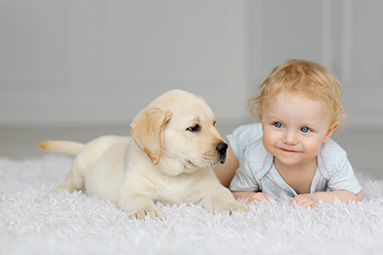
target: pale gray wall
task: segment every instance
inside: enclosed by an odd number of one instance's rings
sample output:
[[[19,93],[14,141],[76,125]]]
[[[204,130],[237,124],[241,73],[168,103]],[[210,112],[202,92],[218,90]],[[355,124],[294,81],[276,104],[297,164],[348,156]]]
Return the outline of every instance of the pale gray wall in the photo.
[[[182,88],[205,97],[222,122],[236,122],[250,119],[246,109],[246,101],[275,65],[288,58],[303,58],[318,62],[332,68],[338,76],[343,86],[345,104],[353,126],[383,128],[383,51],[383,21],[381,17],[383,1],[375,0],[352,1],[312,0],[235,0],[138,0],[134,1],[112,0],[0,0],[0,126],[31,125],[48,125],[127,124],[138,111],[159,94],[173,88]]]

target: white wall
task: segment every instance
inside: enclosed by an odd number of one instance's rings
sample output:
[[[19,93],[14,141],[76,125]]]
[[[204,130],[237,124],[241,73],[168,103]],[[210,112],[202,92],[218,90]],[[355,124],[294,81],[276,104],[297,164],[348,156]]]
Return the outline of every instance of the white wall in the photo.
[[[78,124],[97,123],[109,124],[129,122],[139,110],[161,93],[174,88],[181,88],[199,94],[207,99],[221,119],[240,119],[245,117],[244,104],[247,97],[246,91],[248,82],[247,63],[247,21],[245,1],[197,1],[161,0],[139,1],[45,0],[0,1],[0,32],[2,39],[0,50],[0,125]]]
[[[349,112],[352,125],[357,126],[383,128],[383,85],[382,20],[379,15],[383,7],[382,1],[280,0],[276,1],[248,0],[107,0],[0,0],[0,126],[29,125],[48,125],[127,124],[137,112],[158,95],[172,88],[182,88],[205,97],[222,122],[250,119],[246,109],[246,102],[273,67],[288,58],[303,58],[319,62],[333,69],[340,78],[344,92],[344,103]]]
[[[383,21],[380,16],[383,9],[383,2],[378,0],[367,0],[363,1],[351,0],[334,1],[330,0],[302,0],[276,1],[250,1],[252,13],[250,23],[252,27],[251,32],[251,65],[254,72],[250,73],[252,84],[260,84],[265,78],[274,66],[288,58],[305,58],[322,64],[332,69],[337,75],[343,87],[343,102],[348,114],[348,125],[370,129],[383,128],[383,102],[381,98],[383,94]]]

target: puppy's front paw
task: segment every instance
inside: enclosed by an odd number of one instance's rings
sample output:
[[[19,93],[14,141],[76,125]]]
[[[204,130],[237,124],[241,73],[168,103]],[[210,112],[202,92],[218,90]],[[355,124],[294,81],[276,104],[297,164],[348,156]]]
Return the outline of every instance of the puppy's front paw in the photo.
[[[245,212],[245,213],[249,212],[249,209],[245,206],[237,202],[232,202],[234,203],[231,203],[224,205],[216,211],[229,215],[230,215],[234,212]]]
[[[163,211],[155,207],[147,207],[134,212],[131,216],[130,214],[130,218],[135,219],[144,219],[147,217],[154,219],[155,218],[161,218],[164,216]]]
[[[52,192],[57,193],[61,193],[65,191],[73,192],[77,190],[73,185],[69,183],[66,183],[61,186],[53,189],[52,188]]]

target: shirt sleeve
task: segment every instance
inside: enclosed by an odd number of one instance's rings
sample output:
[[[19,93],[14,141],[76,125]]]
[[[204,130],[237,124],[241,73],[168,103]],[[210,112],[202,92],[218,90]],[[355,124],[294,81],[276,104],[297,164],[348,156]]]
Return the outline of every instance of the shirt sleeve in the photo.
[[[263,133],[261,123],[252,123],[254,124],[249,124],[241,126],[234,130],[233,133],[227,136],[227,139],[230,145],[232,150],[239,162],[240,162],[242,158],[244,153],[244,149],[250,144],[262,136]]]
[[[332,174],[330,178],[328,183],[328,187],[330,191],[339,190],[344,190],[352,193],[355,194],[359,193],[362,189],[362,188],[354,174],[353,171],[352,167],[347,157],[348,156],[345,156],[339,166],[335,170]]]
[[[231,191],[259,191],[260,189],[258,182],[252,172],[248,163],[248,161],[243,158],[241,163],[240,166],[236,172],[234,177],[231,182],[230,187]]]
[[[327,184],[327,188],[331,191],[338,190],[344,190],[356,194],[360,192],[362,188],[354,174],[353,169],[348,159],[347,154],[336,142],[330,139],[323,144],[318,157],[318,163],[322,172],[323,176],[328,180]]]

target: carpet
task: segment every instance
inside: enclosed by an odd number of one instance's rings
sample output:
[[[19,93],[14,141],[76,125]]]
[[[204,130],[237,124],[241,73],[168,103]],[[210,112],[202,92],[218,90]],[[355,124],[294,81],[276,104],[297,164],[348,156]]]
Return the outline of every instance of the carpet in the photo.
[[[364,201],[347,204],[337,201],[326,204],[321,203],[314,209],[306,209],[295,206],[289,206],[287,200],[279,201],[273,200],[250,206],[249,214],[236,213],[230,216],[210,213],[198,205],[184,203],[177,205],[157,204],[163,210],[166,216],[163,220],[132,220],[112,203],[100,200],[96,197],[89,197],[81,192],[56,194],[49,191],[62,183],[71,166],[72,159],[64,156],[48,155],[41,158],[19,161],[0,159],[0,254],[165,254],[323,254],[383,254],[383,182],[361,173],[356,174],[364,188]]]

